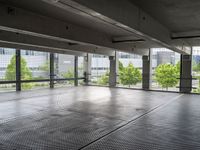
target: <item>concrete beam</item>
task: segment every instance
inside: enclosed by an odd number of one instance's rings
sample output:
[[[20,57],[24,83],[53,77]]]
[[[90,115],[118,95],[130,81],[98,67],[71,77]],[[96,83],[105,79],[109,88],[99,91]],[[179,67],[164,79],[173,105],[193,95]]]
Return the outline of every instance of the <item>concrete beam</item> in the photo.
[[[114,51],[117,50],[126,52],[131,53],[135,53],[141,55],[146,55],[147,53],[146,49],[147,49],[149,43],[144,44],[142,43],[113,43],[113,40],[117,40],[124,39],[134,38],[134,36],[116,37],[109,37],[109,36],[96,31],[69,23],[64,22],[47,17],[36,14],[19,8],[14,8],[6,5],[0,4],[0,20],[3,20],[0,23],[0,36],[1,42],[16,44],[28,47],[28,46],[37,48],[38,46],[44,49],[51,48],[52,50],[63,51],[77,51],[90,53],[94,53],[111,56],[114,56]],[[13,9],[13,13],[8,13],[8,9]],[[72,42],[72,45],[67,44]]]
[[[188,32],[184,32],[172,33],[171,35],[172,39],[200,39],[200,31],[190,31]]]
[[[172,50],[183,54],[187,54],[191,52],[189,50],[182,45],[174,45],[171,39],[171,32],[164,26],[148,14],[135,5],[129,1],[115,0],[80,0],[61,0],[63,1],[58,0],[54,1],[50,0],[42,0],[44,1],[56,6],[57,6],[63,9],[66,9],[71,6],[71,8],[77,9],[78,11],[82,11],[83,16],[84,15],[89,15],[92,17],[113,25],[121,29],[123,29],[139,36],[146,40],[149,40],[154,42],[162,46]]]
[[[19,8],[15,8],[2,4],[0,4],[0,30],[2,30],[32,36],[54,40],[61,41],[59,42],[77,43],[81,45],[87,45],[99,48],[105,49],[110,49],[115,50],[115,47],[113,45],[111,37],[107,35],[97,31],[84,27],[72,24],[68,22],[65,22],[51,18],[39,15]],[[12,10],[12,12],[11,12],[7,10]],[[96,50],[93,51],[96,52]]]
[[[21,49],[27,50],[40,51],[46,52],[55,53],[55,49],[54,48],[50,48],[37,46],[33,46],[22,44],[12,43],[8,42],[4,42],[0,41],[0,47],[8,48]],[[68,51],[64,51],[57,49],[56,48],[56,53],[63,54],[73,55],[80,56],[85,56],[86,54],[87,53],[76,52]]]
[[[15,44],[25,46],[29,49],[35,47],[33,48],[37,49],[40,48],[47,49],[51,49],[52,52],[56,53],[62,51],[65,53],[68,52],[77,55],[81,55],[81,53],[86,53],[84,52],[90,53],[94,53],[106,55],[111,56],[109,55],[114,55],[114,51],[93,46],[85,45],[73,44],[66,42],[54,40],[43,38],[27,35],[11,32],[4,31],[0,31],[0,41],[6,43]],[[30,45],[30,48],[29,47]]]

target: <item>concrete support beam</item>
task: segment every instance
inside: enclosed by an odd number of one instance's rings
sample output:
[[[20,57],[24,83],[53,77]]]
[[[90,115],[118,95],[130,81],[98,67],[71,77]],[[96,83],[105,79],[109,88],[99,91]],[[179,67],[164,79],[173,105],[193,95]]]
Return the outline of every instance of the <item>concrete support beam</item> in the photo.
[[[49,46],[49,48],[45,47],[35,46],[26,45],[10,43],[11,42],[1,42],[0,40],[0,47],[9,48],[20,49],[29,50],[40,51],[44,52],[55,53],[55,52],[61,54],[75,55],[78,56],[85,56],[86,54],[86,53],[71,51],[67,51],[67,50],[65,51],[57,49],[55,51],[54,48],[50,48]]]
[[[85,85],[89,85],[89,83],[91,80],[91,68],[92,58],[92,54],[89,54],[89,53],[85,56],[84,57],[84,65],[83,63],[84,67],[83,65],[84,72],[85,82],[84,80],[85,84]]]
[[[174,45],[171,38],[171,34],[170,30],[165,27],[152,17],[130,1],[126,0],[127,1],[117,0],[82,0],[69,0],[55,1],[53,2],[49,0],[42,0],[64,9],[70,6],[78,11],[80,11],[84,14],[100,20],[113,25],[118,28],[123,29],[146,40],[152,41],[162,46],[183,54],[186,54],[190,52],[190,51],[181,44],[182,45]]]
[[[0,42],[8,45],[14,44],[22,47],[25,46],[30,49],[33,48],[34,48],[37,50],[50,49],[55,53],[61,52],[66,53],[77,55],[82,55],[87,52],[90,53],[94,53],[106,55],[114,55],[114,51],[110,49],[106,49],[95,47],[97,46],[85,45],[73,44],[68,42],[60,41],[49,39],[37,37],[29,35],[22,34],[18,33],[18,34],[11,32],[0,30]]]
[[[23,9],[18,8],[14,8],[0,3],[0,20],[2,20],[0,23],[0,30],[8,31],[14,33],[32,36],[40,38],[47,39],[55,40],[61,42],[68,42],[73,44],[68,47],[70,48],[64,47],[62,49],[77,50],[81,49],[75,44],[80,44],[82,49],[85,45],[94,47],[90,49],[92,52],[87,51],[87,48],[79,50],[91,53],[105,52],[109,50],[126,50],[126,47],[121,47],[117,44],[113,42],[113,38],[117,38],[110,35],[106,34],[102,32],[79,25],[74,24],[69,22],[66,22],[51,18],[40,15]],[[85,7],[81,7],[75,3],[69,0],[67,0],[64,2],[67,6],[66,10],[70,8],[75,10],[79,13],[95,19],[100,20],[116,28],[122,29],[134,36],[138,36],[138,38],[142,38],[147,41],[151,41],[160,45],[181,53],[187,53],[187,50],[185,50],[183,45],[177,46],[177,47],[170,45],[170,32],[161,25],[146,14],[139,9],[134,7],[125,1],[113,0],[109,1],[105,0],[101,2],[110,4],[110,2],[114,5],[106,5],[105,11],[99,10],[105,12],[105,16],[95,12]],[[119,8],[120,4],[123,4],[120,6],[128,6],[128,11],[124,14],[125,13],[117,14],[122,11],[112,11],[116,13],[113,17],[114,13],[109,15],[107,11],[111,9],[115,10]],[[11,41],[16,43],[14,44],[24,44],[16,39]],[[127,17],[126,13],[134,14],[132,15],[130,21]],[[96,0],[90,1],[93,4],[97,4],[100,2]],[[59,1],[46,0],[46,2],[53,2],[52,5]],[[146,49],[143,47],[137,47],[137,44],[135,44],[137,49]],[[130,51],[133,47],[129,47],[126,51]],[[87,0],[85,0],[84,3],[90,2]],[[141,19],[145,17],[145,21]],[[63,45],[58,43],[55,45]],[[103,8],[101,5],[97,6]],[[10,11],[7,10],[12,10],[12,14]],[[25,39],[24,42],[28,42]],[[50,44],[52,42],[46,42]],[[78,1],[82,3],[83,1]],[[83,8],[87,11],[81,9]],[[104,17],[107,15],[109,17]],[[51,46],[54,48],[59,48],[55,47]],[[6,40],[7,42],[10,40]],[[31,44],[35,46],[37,45]]]
[[[54,75],[55,77],[54,68],[54,53],[50,53],[50,88],[54,88]]]
[[[75,56],[74,63],[74,79],[75,77],[74,84],[76,86],[78,86],[78,56]]]
[[[142,57],[143,61],[143,65],[142,72],[143,72],[142,75],[142,88],[145,90],[149,90],[151,86],[151,60],[150,56],[144,56]]]
[[[180,92],[186,93],[190,93],[192,89],[192,56],[190,55],[181,55],[181,65],[180,80]]]
[[[16,91],[21,91],[21,51],[18,49],[16,49]]]
[[[12,32],[16,33],[21,34],[42,38],[54,40],[62,42],[67,42],[72,43],[72,45],[76,44],[93,46],[97,48],[110,49],[115,50],[115,46],[114,48],[111,37],[106,34],[78,25],[73,24],[69,22],[65,22],[51,18],[47,17],[28,11],[18,8],[10,8],[10,6],[0,4],[0,20],[2,20],[0,23],[0,30]],[[8,9],[12,9],[13,13],[11,15],[8,11]]]
[[[117,82],[117,63],[118,59],[117,61],[116,56],[110,56],[109,58],[110,62],[110,66],[109,79],[109,86],[111,87],[115,87]]]

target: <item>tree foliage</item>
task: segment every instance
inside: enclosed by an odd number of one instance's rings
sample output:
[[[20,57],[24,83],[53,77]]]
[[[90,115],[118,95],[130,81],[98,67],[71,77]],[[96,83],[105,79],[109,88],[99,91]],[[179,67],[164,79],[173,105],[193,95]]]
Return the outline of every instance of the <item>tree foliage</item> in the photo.
[[[139,69],[134,67],[133,64],[130,63],[127,67],[124,67],[122,63],[119,60],[119,77],[120,83],[124,85],[128,85],[130,87],[131,85],[135,85],[140,82],[141,82],[142,78],[142,75]],[[98,79],[97,83],[100,85],[107,85],[109,82],[109,72],[106,72],[105,74],[101,76],[102,77]]]
[[[169,64],[162,64],[157,67],[155,71],[155,78],[158,83],[158,84],[162,86],[162,88],[166,88],[168,90],[169,87],[173,87],[177,85],[178,84],[178,80],[177,78],[179,77],[180,73],[180,63],[176,63],[178,64],[174,66],[175,65]]]
[[[121,71],[125,68],[124,67],[121,61],[119,61],[119,71]]]
[[[198,72],[200,72],[200,63],[193,63],[193,71]]]
[[[131,85],[135,85],[140,82],[141,82],[142,78],[142,75],[139,69],[134,67],[133,64],[130,63],[127,67],[124,67],[121,63],[119,70],[119,75],[120,83],[124,85],[128,85],[130,87]]]
[[[98,79],[97,83],[100,85],[107,85],[109,82],[109,72],[106,72],[105,74],[101,76],[102,77]]]
[[[63,77],[66,78],[74,78],[74,73],[73,69],[69,69],[67,72],[62,74]],[[72,80],[70,81],[68,81],[68,83],[73,84],[75,82]]]
[[[9,64],[8,65],[6,69],[5,78],[7,80],[12,81],[16,80],[16,56],[14,55],[11,59]],[[27,66],[27,64],[26,60],[22,57],[21,58],[21,80],[31,80],[33,78],[32,75],[32,74],[30,70]],[[34,86],[33,85],[32,83],[24,83],[23,85],[22,83],[22,88],[25,89],[30,89]]]
[[[62,74],[63,77],[66,78],[74,78],[74,71],[71,69],[70,68],[67,72]]]
[[[46,71],[44,72],[49,72],[50,70],[50,63],[51,62],[47,61],[45,63],[40,66],[39,65],[39,70]]]

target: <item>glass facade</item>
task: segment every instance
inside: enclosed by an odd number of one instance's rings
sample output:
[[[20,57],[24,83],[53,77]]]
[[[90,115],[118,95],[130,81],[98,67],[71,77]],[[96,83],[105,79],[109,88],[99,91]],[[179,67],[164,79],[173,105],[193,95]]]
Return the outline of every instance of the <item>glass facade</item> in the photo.
[[[75,78],[74,77],[74,63],[75,57],[73,55],[59,54],[55,54],[54,65],[54,76],[55,74],[54,78],[57,79]],[[72,86],[74,85],[74,81],[72,80],[67,81],[63,80],[59,80],[61,81],[55,81],[55,87]]]
[[[152,80],[151,89],[154,90],[175,91],[179,91],[179,87],[180,77],[180,54],[177,53],[165,48],[153,48],[155,49],[151,49],[152,57]]]
[[[180,54],[174,52],[168,49],[164,48],[155,48],[151,50],[151,64],[152,68],[151,73],[152,77],[151,88],[152,90],[175,91],[179,91],[180,73]],[[22,90],[28,90],[42,88],[49,88],[50,84],[50,53],[46,52],[42,52],[31,50],[21,50],[21,78],[22,82],[21,84]],[[139,55],[126,53],[122,52],[118,52],[119,62],[118,60],[117,77],[117,87],[137,88],[142,89],[142,69],[143,65],[142,56]],[[16,91],[16,50],[9,48],[0,48],[0,92],[11,91]],[[74,80],[75,76],[75,55],[58,54],[54,54],[54,86],[57,87],[70,86],[74,86],[75,82]],[[91,80],[90,84],[94,85],[98,85],[109,86],[109,78],[110,64],[109,57],[103,55],[93,54],[91,62]],[[192,75],[193,79],[192,83],[193,88],[192,93],[200,93],[200,47],[193,47],[192,64]],[[78,78],[84,78],[84,57],[79,55],[78,60]],[[83,85],[85,80],[78,80],[78,85]]]
[[[0,48],[0,81],[16,81],[16,70],[15,53],[16,53],[15,49],[5,48]],[[0,92],[11,91],[15,91],[16,85],[11,83],[12,84],[0,84]]]
[[[117,86],[120,87],[137,88],[142,88],[142,56],[134,54],[124,53],[125,52],[120,52],[118,53],[119,57],[118,79],[118,83]]]
[[[21,50],[21,80],[37,80],[48,79],[50,78],[49,71],[49,66],[50,62],[49,57],[49,53],[43,52],[34,51],[30,50]],[[48,87],[50,83],[46,82],[33,82],[31,83],[22,83],[22,90],[27,90]]]
[[[95,54],[92,55],[91,72],[91,84],[100,85],[108,85],[109,79],[109,72],[110,64],[109,57],[107,56]]]
[[[79,56],[78,59],[78,77],[80,77],[80,78],[84,77],[84,67],[83,69],[84,65],[84,57],[83,56]]]
[[[20,65],[21,63],[21,89],[24,90],[29,90],[41,88],[49,88],[50,86],[50,53],[46,52],[42,52],[31,50],[20,50],[21,54]],[[5,48],[0,48],[0,92],[11,91],[15,91],[16,89],[16,51],[15,49]],[[53,73],[54,79],[54,87],[70,86],[74,85],[74,66],[75,56],[71,55],[59,54],[54,54],[54,75]],[[84,78],[83,71],[83,57],[78,57],[78,77]],[[83,80],[84,79],[80,80],[80,84],[83,84]],[[10,82],[12,83],[7,83]]]

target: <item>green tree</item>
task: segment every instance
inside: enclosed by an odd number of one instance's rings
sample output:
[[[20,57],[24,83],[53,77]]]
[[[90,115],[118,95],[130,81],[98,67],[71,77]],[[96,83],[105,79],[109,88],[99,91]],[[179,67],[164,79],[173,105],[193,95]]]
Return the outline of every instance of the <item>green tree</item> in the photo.
[[[193,63],[193,71],[198,72],[200,72],[200,63]]]
[[[11,59],[9,64],[8,65],[6,69],[5,78],[7,80],[12,81],[16,79],[16,56],[14,55]],[[21,80],[31,80],[33,78],[32,75],[31,71],[30,70],[27,66],[27,64],[26,60],[22,57],[21,58]],[[34,86],[33,85],[32,83],[25,83],[23,84],[22,85],[22,89],[30,89]]]
[[[105,74],[101,76],[102,77],[98,79],[97,83],[100,85],[107,85],[109,82],[109,72],[106,72]]]
[[[74,78],[74,73],[73,69],[69,69],[67,72],[62,74],[63,77],[66,78]],[[70,81],[68,81],[68,83],[73,84],[75,82],[72,80]]]
[[[124,67],[121,61],[119,61],[119,71],[121,71],[125,68]]]
[[[141,82],[142,78],[142,75],[139,69],[134,67],[133,64],[130,63],[127,67],[121,67],[121,69],[119,71],[119,75],[120,83],[124,85],[128,85],[130,87],[131,85],[135,85],[140,82]]]
[[[180,77],[180,71],[181,65],[179,60],[176,65],[175,65],[177,73],[177,76]]]
[[[196,77],[199,83],[199,87],[197,87],[197,88],[192,90],[193,93],[200,93],[200,76],[194,76],[195,79]]]
[[[5,75],[5,79],[9,81],[14,81],[16,78],[16,63],[15,54],[11,59],[9,64],[7,66]]]
[[[45,63],[40,66],[39,65],[39,70],[46,71],[44,72],[49,72],[50,70],[50,63],[51,62],[47,61]]]
[[[179,77],[180,68],[178,64],[175,66],[171,64],[162,64],[158,66],[155,71],[155,78],[158,83],[158,84],[162,86],[162,88],[166,88],[168,90],[169,87],[173,87],[177,85],[178,83],[178,81],[177,77]]]

